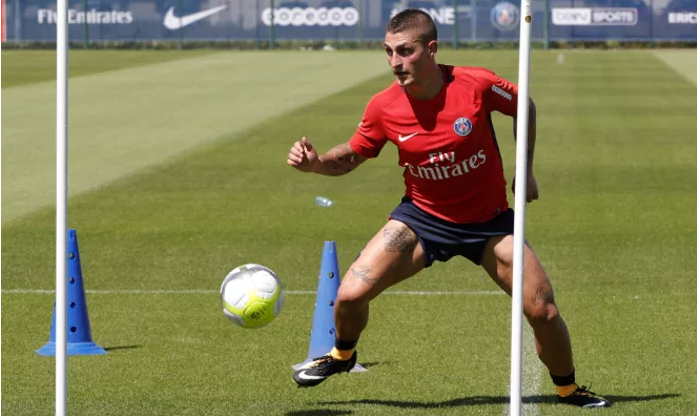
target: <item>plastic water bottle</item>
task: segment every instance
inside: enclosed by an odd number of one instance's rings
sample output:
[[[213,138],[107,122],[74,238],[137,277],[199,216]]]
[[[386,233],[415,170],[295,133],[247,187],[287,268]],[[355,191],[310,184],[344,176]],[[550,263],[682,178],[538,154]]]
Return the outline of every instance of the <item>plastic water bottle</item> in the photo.
[[[320,207],[331,207],[334,203],[329,199],[321,196],[317,196],[315,199],[315,204]]]

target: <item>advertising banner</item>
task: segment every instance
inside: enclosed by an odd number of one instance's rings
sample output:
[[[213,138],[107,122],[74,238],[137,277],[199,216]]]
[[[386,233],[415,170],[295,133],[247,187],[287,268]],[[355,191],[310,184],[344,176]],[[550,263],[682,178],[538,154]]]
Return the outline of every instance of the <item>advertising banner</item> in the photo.
[[[357,41],[382,39],[387,22],[394,14],[407,7],[421,8],[432,16],[438,27],[440,40],[450,42],[455,35],[459,41],[516,41],[519,35],[520,8],[518,2],[506,0],[420,0],[413,1],[367,0],[335,0],[275,1],[273,9],[270,0],[212,0],[201,2],[186,0],[69,0],[69,34],[71,41],[140,41],[163,40],[232,40],[267,41],[273,36],[277,40],[330,40]],[[545,1],[533,1],[533,40],[543,40],[547,26],[550,40],[697,40],[697,0],[549,0],[549,8],[545,11]],[[56,0],[3,0],[2,33],[7,41],[55,41]]]

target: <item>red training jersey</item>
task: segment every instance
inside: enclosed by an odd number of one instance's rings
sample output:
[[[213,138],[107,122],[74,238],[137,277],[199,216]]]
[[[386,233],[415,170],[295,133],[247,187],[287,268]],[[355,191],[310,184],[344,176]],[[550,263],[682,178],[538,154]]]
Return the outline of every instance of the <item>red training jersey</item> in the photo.
[[[474,223],[487,221],[508,208],[505,179],[500,155],[490,114],[495,111],[514,117],[517,111],[517,87],[484,68],[441,66],[445,83],[435,98],[422,100],[412,97],[396,83],[374,96],[369,102],[357,131],[348,142],[357,154],[370,158],[376,157],[387,141],[394,143],[399,149],[399,165],[404,167],[405,194],[420,208],[442,219],[457,223]]]

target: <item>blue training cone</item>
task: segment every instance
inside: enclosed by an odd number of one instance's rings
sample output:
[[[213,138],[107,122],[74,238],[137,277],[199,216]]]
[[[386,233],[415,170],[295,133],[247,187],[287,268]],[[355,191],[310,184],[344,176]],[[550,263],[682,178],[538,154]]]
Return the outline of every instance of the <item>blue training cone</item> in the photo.
[[[67,239],[67,251],[68,255],[67,266],[67,322],[67,355],[87,355],[108,354],[105,350],[95,343],[92,339],[82,275],[77,237],[75,229],[69,229]],[[49,342],[35,352],[44,356],[55,356],[56,352],[56,305],[54,301],[53,318],[50,331]]]
[[[321,265],[312,326],[308,356],[304,362],[291,366],[295,371],[313,359],[324,355],[331,351],[334,346],[335,340],[335,327],[333,310],[340,283],[340,276],[335,241],[325,241]],[[361,372],[368,371],[363,366],[357,363],[350,372]]]

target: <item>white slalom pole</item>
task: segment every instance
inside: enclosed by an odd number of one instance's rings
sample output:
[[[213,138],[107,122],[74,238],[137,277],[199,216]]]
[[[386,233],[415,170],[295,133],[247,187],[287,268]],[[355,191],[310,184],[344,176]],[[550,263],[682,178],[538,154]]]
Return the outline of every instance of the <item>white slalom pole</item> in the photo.
[[[519,51],[519,66],[517,116],[516,150],[514,242],[513,273],[512,302],[511,363],[510,396],[510,416],[521,416],[522,398],[522,363],[523,315],[523,297],[525,230],[525,214],[527,179],[527,162],[529,99],[529,81],[532,14],[532,7],[531,0],[521,0],[521,9]]]
[[[67,267],[67,139],[67,83],[68,61],[68,31],[67,0],[57,0],[56,76],[56,91],[57,95],[56,106],[56,326],[55,330],[56,336],[55,410],[56,416],[65,416],[67,412],[67,307],[66,303],[67,281],[66,275]]]

